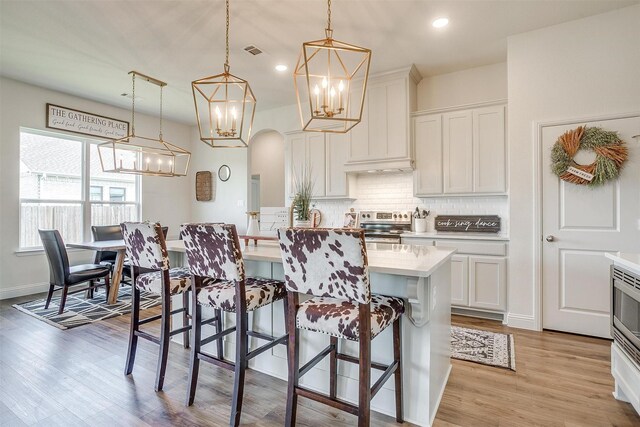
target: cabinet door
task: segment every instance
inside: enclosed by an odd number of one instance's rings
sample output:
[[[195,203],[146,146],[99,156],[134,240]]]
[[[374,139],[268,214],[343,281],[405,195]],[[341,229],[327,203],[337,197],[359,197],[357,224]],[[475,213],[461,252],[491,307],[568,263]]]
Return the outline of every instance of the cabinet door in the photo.
[[[288,198],[293,198],[295,194],[295,181],[303,174],[307,167],[306,142],[306,138],[303,132],[287,135],[285,148],[286,152],[287,182],[287,188],[286,190]]]
[[[505,106],[495,106],[473,110],[473,171],[474,193],[502,193],[506,191],[506,155],[505,132]]]
[[[459,306],[469,306],[469,280],[468,269],[469,263],[468,256],[458,255],[453,255],[451,259],[451,304]]]
[[[366,160],[369,156],[369,140],[368,117],[369,108],[368,107],[369,96],[368,93],[365,97],[362,114],[361,122],[359,123],[348,132],[350,144],[349,159],[351,161],[359,161]],[[349,100],[351,107],[352,108],[360,103],[362,98],[362,90],[358,91],[354,91]]]
[[[442,194],[443,190],[442,138],[442,114],[415,117],[413,120],[413,133],[415,152],[414,191],[416,195]]]
[[[307,142],[306,149],[307,167],[314,183],[313,192],[313,197],[324,197],[325,195],[326,168],[325,149],[325,137],[323,133],[308,133],[306,136]]]
[[[344,164],[349,153],[349,139],[347,134],[329,133],[326,136],[326,196],[348,196],[349,192],[347,176],[345,171]]]
[[[408,103],[407,79],[404,78],[392,81],[386,84],[386,101],[385,108],[386,132],[383,136],[385,140],[386,151],[385,158],[406,158],[410,156],[409,150],[408,125],[409,116]]]
[[[504,311],[506,310],[506,258],[491,257],[469,256],[469,306],[477,308]]]
[[[387,153],[388,134],[387,121],[388,102],[386,85],[382,84],[372,85],[368,88],[368,126],[369,130],[368,141],[368,159],[382,159],[386,157]]]
[[[473,170],[472,119],[471,111],[455,112],[443,114],[443,146],[444,193],[471,193],[473,190]]]

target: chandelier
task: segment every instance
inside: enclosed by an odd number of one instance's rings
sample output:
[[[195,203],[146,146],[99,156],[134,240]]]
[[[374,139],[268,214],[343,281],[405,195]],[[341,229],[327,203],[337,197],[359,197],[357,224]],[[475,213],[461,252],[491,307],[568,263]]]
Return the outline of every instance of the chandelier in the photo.
[[[109,172],[168,177],[187,176],[191,153],[164,140],[162,131],[163,119],[163,88],[167,83],[131,70],[132,80],[132,115],[131,132],[125,137],[108,141],[98,145],[98,151],[103,172]],[[148,82],[160,87],[160,110],[159,135],[157,139],[135,135],[135,88],[136,76]]]
[[[371,58],[371,50],[346,43],[333,39],[333,31],[331,25],[331,0],[327,0],[327,27],[325,31],[325,39],[303,43],[302,48],[294,73],[294,82],[302,127],[303,131],[346,133],[361,121],[362,114]]]
[[[201,141],[214,148],[227,148],[231,147],[242,148],[246,147],[250,136],[254,116],[256,99],[247,81],[230,74],[229,55],[229,28],[230,24],[229,11],[229,0],[226,0],[226,55],[223,73],[193,81],[192,88],[197,120]]]

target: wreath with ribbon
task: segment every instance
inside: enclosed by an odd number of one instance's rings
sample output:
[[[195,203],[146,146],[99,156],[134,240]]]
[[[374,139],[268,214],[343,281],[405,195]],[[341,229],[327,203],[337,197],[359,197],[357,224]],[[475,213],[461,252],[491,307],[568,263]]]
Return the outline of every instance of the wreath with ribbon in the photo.
[[[610,180],[616,179],[628,157],[628,149],[615,131],[608,131],[598,127],[592,127],[580,126],[561,135],[553,146],[551,155],[552,165],[552,170],[560,179],[575,184],[596,187],[604,184]],[[581,149],[593,151],[596,155],[595,161],[588,165],[581,165],[574,160],[574,156]]]

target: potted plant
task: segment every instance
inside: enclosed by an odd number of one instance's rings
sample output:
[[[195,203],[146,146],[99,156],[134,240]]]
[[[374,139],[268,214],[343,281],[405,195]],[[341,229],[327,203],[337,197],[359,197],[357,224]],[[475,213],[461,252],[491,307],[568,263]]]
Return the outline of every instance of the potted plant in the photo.
[[[295,195],[292,203],[292,207],[294,218],[294,226],[307,228],[311,227],[311,216],[310,212],[311,208],[311,202],[313,191],[314,183],[311,177],[311,171],[304,169],[299,177],[294,174],[294,187]]]

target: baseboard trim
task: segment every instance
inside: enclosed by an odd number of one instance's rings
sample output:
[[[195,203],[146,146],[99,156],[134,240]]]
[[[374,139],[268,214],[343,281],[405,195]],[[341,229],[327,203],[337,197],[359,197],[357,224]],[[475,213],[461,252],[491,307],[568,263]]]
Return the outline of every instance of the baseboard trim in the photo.
[[[0,300],[2,300],[24,296],[47,292],[49,288],[49,283],[40,283],[38,284],[22,285],[10,287],[4,289],[0,289]]]
[[[502,313],[487,311],[451,306],[451,312],[452,314],[470,317],[481,318],[503,322],[505,318],[504,314]]]
[[[516,314],[512,313],[508,313],[506,317],[507,319],[507,326],[511,327],[530,330],[539,331],[540,329],[536,327],[536,320],[533,316]]]

